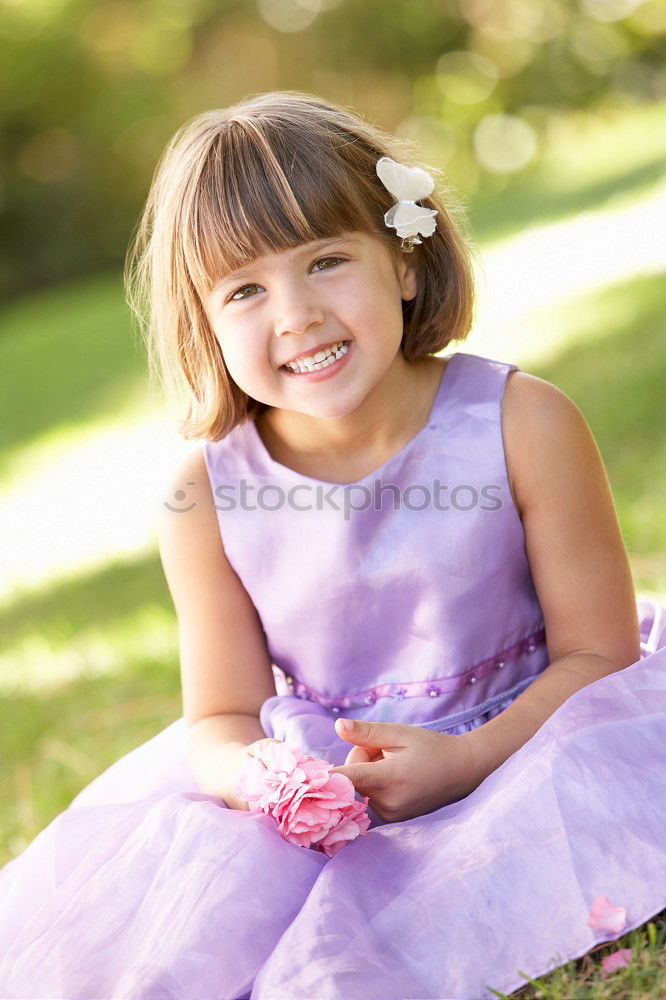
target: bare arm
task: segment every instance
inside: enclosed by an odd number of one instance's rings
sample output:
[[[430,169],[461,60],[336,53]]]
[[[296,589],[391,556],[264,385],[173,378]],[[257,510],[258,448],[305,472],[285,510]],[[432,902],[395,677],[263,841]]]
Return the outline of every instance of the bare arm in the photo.
[[[203,718],[189,726],[187,749],[189,762],[201,791],[222,798],[230,808],[248,810],[248,804],[237,796],[233,788],[233,780],[241,759],[239,755],[252,743],[266,737],[256,715],[222,714]]]
[[[265,737],[258,718],[262,702],[275,693],[270,657],[259,617],[244,586],[226,558],[202,448],[189,453],[167,488],[158,516],[158,543],[163,567],[178,619],[183,712],[188,729],[188,760],[202,791],[222,798],[231,808],[248,808],[233,793],[233,780],[241,751],[250,744]],[[183,490],[185,500],[175,500],[177,490]]]
[[[581,412],[567,396],[551,384],[526,373],[514,372],[508,379],[503,402],[502,425],[507,463],[513,495],[523,522],[528,559],[544,618],[550,664],[501,714],[467,734],[479,768],[479,782],[524,744],[566,699],[589,683],[635,662],[640,658],[639,632],[633,583],[608,480],[598,448]]]

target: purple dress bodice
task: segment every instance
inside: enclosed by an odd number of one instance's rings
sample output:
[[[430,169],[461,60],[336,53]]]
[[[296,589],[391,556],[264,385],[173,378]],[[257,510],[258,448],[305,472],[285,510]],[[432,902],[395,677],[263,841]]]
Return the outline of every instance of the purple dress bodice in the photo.
[[[252,421],[239,425],[220,442],[205,442],[204,451],[225,552],[252,600],[263,625],[278,693],[263,704],[260,718],[267,734],[308,743],[308,732],[285,724],[302,716],[330,722],[325,731],[337,741],[332,725],[337,716],[423,725],[456,733],[475,727],[507,706],[548,664],[544,623],[526,555],[523,527],[509,488],[501,428],[501,402],[508,373],[519,366],[456,352],[445,367],[426,426],[384,465],[353,485],[330,484],[301,474],[272,459]],[[314,751],[330,750],[327,739],[312,733]]]

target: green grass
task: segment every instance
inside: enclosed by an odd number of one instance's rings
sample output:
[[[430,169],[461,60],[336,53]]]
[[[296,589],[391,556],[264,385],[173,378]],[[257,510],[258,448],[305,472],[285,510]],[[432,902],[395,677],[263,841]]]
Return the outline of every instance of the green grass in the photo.
[[[26,444],[85,425],[92,419],[112,417],[136,399],[143,383],[146,366],[142,347],[131,333],[120,274],[113,273],[55,288],[15,302],[0,314],[0,369],[3,374],[3,396],[0,406],[0,479],[10,471],[11,464]]]
[[[563,116],[553,123],[544,154],[528,168],[515,175],[491,177],[467,209],[473,233],[485,245],[528,228],[572,216],[584,211],[641,195],[663,180],[666,170],[666,102],[652,106],[631,108],[628,113],[613,109],[588,117],[578,114]]]
[[[567,328],[568,343],[551,362],[530,366],[530,372],[557,385],[574,400],[583,413],[595,437],[606,466],[625,543],[631,559],[636,586],[666,594],[666,439],[664,424],[664,375],[666,371],[666,319],[663,308],[663,276],[650,276],[620,284],[561,309],[551,309],[541,330]]]
[[[666,977],[666,923],[663,912],[659,917],[611,942],[598,945],[580,959],[563,964],[547,976],[532,981],[525,975],[526,985],[510,994],[511,1000],[592,1000],[663,1000]],[[621,949],[629,949],[632,953],[630,965],[609,975],[604,974],[601,964],[603,957]],[[495,991],[496,996],[505,1000],[508,996],[500,991]]]
[[[72,579],[52,581],[44,590],[18,595],[0,607],[0,798],[16,807],[0,811],[0,865],[21,851],[92,779],[115,760],[165,727],[181,714],[177,638],[173,608],[156,552],[144,558],[119,560]],[[666,439],[663,414],[663,374],[666,370],[666,328],[661,277],[642,276],[534,315],[535,335],[552,345],[546,360],[523,367],[557,385],[578,404],[593,431],[606,464],[637,589],[666,595]],[[97,420],[109,420],[135,406],[145,391],[145,359],[130,332],[120,275],[113,274],[40,293],[0,314],[0,362],[5,390],[0,405],[0,474],[13,471],[26,448],[72,437]],[[656,124],[664,119],[661,109],[642,151],[630,142],[635,126],[629,115],[625,124],[622,170],[602,149],[593,168],[583,142],[565,158],[561,145],[536,169],[518,177],[493,197],[478,198],[472,213],[474,228],[487,243],[503,234],[570,214],[611,197],[636,195],[656,179],[663,151]],[[512,996],[565,1000],[664,996],[666,910],[645,925],[532,983]],[[634,951],[633,966],[602,980],[599,963],[604,954],[626,946]]]
[[[3,637],[3,652],[0,656],[0,795],[5,802],[17,802],[16,810],[3,810],[0,825],[0,865],[22,850],[51,819],[64,809],[81,788],[124,753],[148,739],[181,715],[176,625],[171,600],[157,555],[150,558],[114,563],[97,572],[53,586],[0,608],[0,633]]]

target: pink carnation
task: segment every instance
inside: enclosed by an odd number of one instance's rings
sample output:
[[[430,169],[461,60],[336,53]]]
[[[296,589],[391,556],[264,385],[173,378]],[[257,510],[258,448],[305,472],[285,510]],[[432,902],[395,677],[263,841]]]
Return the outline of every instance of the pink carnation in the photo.
[[[588,926],[594,929],[608,930],[614,933],[620,933],[626,925],[626,909],[623,907],[617,907],[604,895],[597,895],[593,901],[588,918]]]
[[[602,958],[601,963],[604,975],[608,975],[616,971],[621,968],[627,967],[630,963],[632,955],[631,949],[620,949]]]
[[[367,833],[370,822],[366,809],[368,797],[356,802],[354,785],[347,776],[339,773],[331,774],[334,765],[306,754],[296,743],[277,742],[262,743],[253,749],[253,754],[244,761],[237,775],[235,786],[236,794],[249,803],[250,811],[267,813],[276,819],[279,831],[284,839],[301,847],[313,847],[330,857],[336,854],[347,842]]]

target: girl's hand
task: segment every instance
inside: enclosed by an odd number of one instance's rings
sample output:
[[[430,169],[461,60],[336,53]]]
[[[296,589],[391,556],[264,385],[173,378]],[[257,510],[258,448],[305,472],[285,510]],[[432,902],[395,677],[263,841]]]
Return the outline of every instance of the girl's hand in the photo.
[[[411,725],[354,721],[351,731],[342,728],[341,720],[336,720],[336,731],[340,737],[353,744],[344,765],[333,768],[333,773],[346,774],[361,795],[369,797],[369,805],[383,821],[398,822],[425,814],[464,797],[476,788],[482,781],[466,734],[450,735]]]

